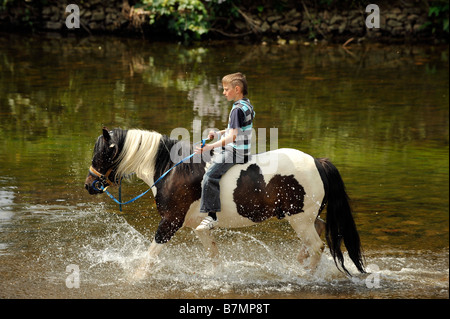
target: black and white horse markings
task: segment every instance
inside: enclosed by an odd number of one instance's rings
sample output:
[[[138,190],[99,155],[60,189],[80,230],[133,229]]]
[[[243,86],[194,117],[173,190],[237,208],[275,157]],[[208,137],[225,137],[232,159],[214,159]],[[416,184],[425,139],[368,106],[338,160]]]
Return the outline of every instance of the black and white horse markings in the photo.
[[[219,221],[218,227],[231,228],[251,226],[273,217],[288,220],[302,242],[298,259],[313,271],[318,264],[324,245],[320,237],[321,230],[325,227],[325,237],[337,267],[349,274],[345,266],[341,244],[344,243],[350,258],[360,272],[365,272],[359,237],[352,214],[344,184],[338,171],[328,159],[317,159],[296,149],[280,149],[273,151],[254,155],[251,161],[233,166],[220,180],[222,210],[218,213]],[[171,151],[175,146],[185,154],[193,151],[193,145],[171,139],[154,131],[115,129],[111,131],[103,127],[103,133],[98,139],[95,145],[91,168],[85,182],[85,187],[91,195],[103,192],[94,186],[99,183],[105,186],[114,185],[123,177],[132,173],[149,185],[153,184],[161,175],[175,164],[171,159]],[[152,188],[158,211],[161,217],[155,236],[149,248],[147,259],[136,272],[136,277],[143,277],[164,246],[182,226],[196,229],[205,215],[200,213],[201,183],[209,162],[199,155],[176,167]],[[208,231],[195,231],[212,260],[217,262],[219,253],[212,232]],[[327,206],[326,225],[318,218],[319,214]]]

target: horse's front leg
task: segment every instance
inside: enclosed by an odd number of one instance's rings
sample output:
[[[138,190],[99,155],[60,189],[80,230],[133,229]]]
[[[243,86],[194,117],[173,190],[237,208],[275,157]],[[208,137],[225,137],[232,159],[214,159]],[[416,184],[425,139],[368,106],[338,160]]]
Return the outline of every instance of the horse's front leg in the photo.
[[[141,280],[145,278],[148,272],[153,266],[156,262],[158,256],[162,249],[164,245],[164,244],[157,243],[155,240],[153,240],[148,250],[147,255],[141,262],[132,275],[131,280],[132,281],[137,281]]]
[[[132,280],[135,281],[141,280],[145,278],[147,274],[152,268],[156,262],[159,254],[166,243],[171,239],[178,229],[182,226],[182,222],[177,219],[171,218],[163,217],[160,222],[154,238],[148,250],[147,254],[135,271],[132,277]]]
[[[185,226],[193,229],[195,233],[200,240],[210,259],[211,259],[214,266],[217,266],[219,262],[219,251],[214,237],[211,230],[206,229],[202,230],[198,230],[196,229],[199,225],[205,216],[206,215],[202,213],[198,214],[198,213],[187,217],[185,221]]]
[[[182,225],[183,221],[177,218],[171,218],[163,217],[159,224],[158,228],[156,232],[155,237],[150,246],[148,250],[147,255],[142,261],[135,271],[132,277],[133,281],[144,279],[156,262],[159,254],[164,246],[173,236],[176,232]]]
[[[197,236],[200,240],[203,246],[207,252],[209,256],[209,257],[212,261],[214,266],[217,266],[219,262],[219,252],[214,237],[211,232],[211,230],[194,230]]]

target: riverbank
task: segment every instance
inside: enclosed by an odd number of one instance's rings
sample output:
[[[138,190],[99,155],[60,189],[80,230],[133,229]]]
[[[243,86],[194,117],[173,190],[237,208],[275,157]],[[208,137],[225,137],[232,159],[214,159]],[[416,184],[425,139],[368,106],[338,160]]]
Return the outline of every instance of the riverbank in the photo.
[[[276,6],[269,1],[263,1],[259,4],[245,4],[243,0],[239,6],[225,0],[216,1],[214,12],[210,1],[205,1],[205,6],[199,2],[204,11],[198,12],[193,10],[176,8],[174,16],[161,15],[141,3],[130,0],[112,0],[58,1],[50,0],[45,2],[37,1],[24,2],[12,1],[0,7],[0,27],[5,31],[50,31],[65,34],[87,35],[94,34],[109,34],[142,37],[148,39],[168,40],[191,39],[238,39],[269,42],[276,41],[281,44],[299,41],[323,40],[334,43],[370,41],[396,43],[448,43],[448,7],[435,9],[426,1],[377,1],[378,15],[376,11],[355,1],[348,5],[346,0],[338,4],[323,4],[317,5],[316,1],[282,2],[282,7]],[[71,13],[67,6],[72,3],[77,5],[79,9],[80,25],[75,28],[68,27],[66,20]],[[185,19],[189,26],[179,27],[180,19]],[[219,5],[228,5],[229,10],[217,9]],[[187,17],[193,17],[197,21],[188,21]],[[69,21],[76,21],[69,16]]]

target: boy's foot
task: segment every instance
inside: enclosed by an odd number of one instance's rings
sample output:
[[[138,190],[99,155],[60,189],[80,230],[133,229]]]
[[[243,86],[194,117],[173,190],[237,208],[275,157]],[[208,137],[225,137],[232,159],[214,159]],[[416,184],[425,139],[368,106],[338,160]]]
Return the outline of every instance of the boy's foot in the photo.
[[[200,224],[196,229],[201,231],[204,230],[208,230],[212,229],[218,224],[218,220],[214,220],[211,216],[208,216],[204,218]]]

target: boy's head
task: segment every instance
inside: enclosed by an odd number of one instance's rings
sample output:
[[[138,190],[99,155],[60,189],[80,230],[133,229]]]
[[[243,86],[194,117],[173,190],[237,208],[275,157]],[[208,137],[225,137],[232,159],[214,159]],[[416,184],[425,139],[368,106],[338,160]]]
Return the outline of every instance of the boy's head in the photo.
[[[239,89],[239,92],[245,97],[248,93],[247,83],[246,76],[239,72],[237,73],[229,74],[223,77],[222,79],[222,83],[224,87],[224,92],[225,96],[225,89],[226,85],[229,89],[235,91],[236,87],[240,88]]]

